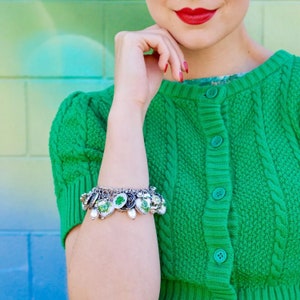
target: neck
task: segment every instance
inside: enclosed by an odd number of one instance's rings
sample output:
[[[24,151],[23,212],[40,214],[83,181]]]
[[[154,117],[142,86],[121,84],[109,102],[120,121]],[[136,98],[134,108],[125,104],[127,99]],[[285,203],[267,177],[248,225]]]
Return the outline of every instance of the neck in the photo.
[[[185,79],[202,78],[215,76],[228,75],[239,73],[249,72],[267,60],[273,53],[259,45],[249,37],[243,25],[228,36],[212,46],[198,50],[191,50],[181,47],[189,66],[189,73],[185,74]],[[166,74],[167,79],[171,74]]]

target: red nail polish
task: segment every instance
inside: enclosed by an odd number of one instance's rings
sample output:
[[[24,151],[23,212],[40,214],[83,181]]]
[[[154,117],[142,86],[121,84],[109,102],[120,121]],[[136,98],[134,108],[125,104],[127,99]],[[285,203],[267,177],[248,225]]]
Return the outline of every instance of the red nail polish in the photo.
[[[185,60],[183,63],[184,67],[186,73],[188,73],[188,64]]]
[[[182,71],[179,71],[179,80],[182,84],[183,80],[183,75]]]
[[[164,69],[164,73],[166,73],[168,68],[168,64],[166,64]]]

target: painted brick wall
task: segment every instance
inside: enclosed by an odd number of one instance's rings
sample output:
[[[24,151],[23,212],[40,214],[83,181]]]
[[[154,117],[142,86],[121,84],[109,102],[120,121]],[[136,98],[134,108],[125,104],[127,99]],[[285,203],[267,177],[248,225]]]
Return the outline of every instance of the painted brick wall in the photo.
[[[1,0],[0,5],[0,89],[1,93],[0,126],[0,197],[1,204],[0,215],[0,300],[36,299],[40,300],[53,299],[62,300],[67,299],[66,289],[64,253],[59,240],[59,222],[53,190],[50,164],[48,154],[48,136],[51,122],[62,99],[75,90],[99,90],[111,84],[113,75],[113,35],[121,29],[135,30],[150,25],[151,21],[142,0],[130,1],[95,1],[81,0],[33,1]],[[257,40],[273,50],[284,48],[300,55],[300,44],[297,39],[300,22],[300,1],[252,1],[247,22],[251,35]]]

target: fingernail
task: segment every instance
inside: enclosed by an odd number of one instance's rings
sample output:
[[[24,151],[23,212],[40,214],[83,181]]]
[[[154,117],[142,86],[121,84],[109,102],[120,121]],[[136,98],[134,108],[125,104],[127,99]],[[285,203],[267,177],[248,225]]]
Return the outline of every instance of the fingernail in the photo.
[[[182,84],[183,80],[183,75],[182,71],[179,71],[179,80]]]
[[[185,60],[183,63],[184,67],[186,73],[188,73],[188,64]]]
[[[168,64],[166,64],[164,69],[164,73],[166,73],[168,68]]]

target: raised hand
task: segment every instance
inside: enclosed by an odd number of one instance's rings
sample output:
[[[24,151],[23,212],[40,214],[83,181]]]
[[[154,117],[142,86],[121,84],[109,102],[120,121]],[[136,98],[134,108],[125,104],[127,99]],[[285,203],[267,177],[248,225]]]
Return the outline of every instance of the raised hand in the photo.
[[[143,30],[132,32],[124,31],[117,34],[115,38],[115,89],[114,104],[134,106],[139,107],[142,111],[146,111],[151,100],[157,92],[162,81],[164,72],[170,67],[171,73],[174,80],[181,81],[183,77],[182,72],[187,71],[187,65],[180,47],[168,31],[159,27],[158,25],[154,25]],[[144,55],[144,53],[153,50],[153,55]]]

